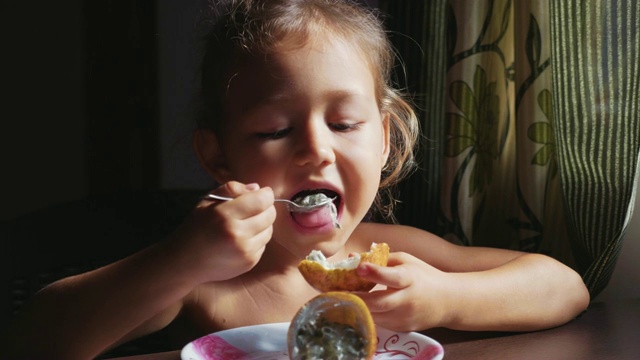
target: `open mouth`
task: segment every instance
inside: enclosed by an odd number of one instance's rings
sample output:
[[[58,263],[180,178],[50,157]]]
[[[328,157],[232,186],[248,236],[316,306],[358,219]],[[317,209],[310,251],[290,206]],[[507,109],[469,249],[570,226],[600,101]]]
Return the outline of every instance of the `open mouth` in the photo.
[[[291,211],[290,213],[294,221],[299,225],[306,228],[321,228],[331,224],[336,228],[340,229],[341,225],[338,221],[338,211],[340,203],[340,197],[337,192],[327,189],[315,189],[311,190],[305,190],[298,193],[292,197],[292,201],[309,210],[297,211]]]

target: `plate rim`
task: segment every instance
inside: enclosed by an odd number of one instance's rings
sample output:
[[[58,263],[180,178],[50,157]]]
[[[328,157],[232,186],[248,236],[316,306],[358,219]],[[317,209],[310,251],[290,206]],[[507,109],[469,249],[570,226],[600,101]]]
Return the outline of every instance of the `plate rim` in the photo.
[[[251,325],[247,325],[218,331],[210,333],[194,339],[182,347],[180,354],[181,360],[193,360],[198,358],[186,357],[195,352],[195,347],[194,342],[205,337],[216,336],[222,337],[224,339],[225,335],[237,333],[251,329],[252,332],[256,332],[264,328],[283,328],[286,332],[291,322],[275,322],[273,323],[267,323]],[[433,360],[439,360],[443,358],[444,354],[444,348],[438,341],[426,335],[416,332],[401,332],[395,331],[376,325],[376,332],[381,331],[387,333],[391,336],[395,334],[408,336],[423,340],[427,344],[439,347],[441,351],[440,354],[433,358]],[[420,352],[414,356],[422,355]],[[376,349],[379,349],[379,344]]]

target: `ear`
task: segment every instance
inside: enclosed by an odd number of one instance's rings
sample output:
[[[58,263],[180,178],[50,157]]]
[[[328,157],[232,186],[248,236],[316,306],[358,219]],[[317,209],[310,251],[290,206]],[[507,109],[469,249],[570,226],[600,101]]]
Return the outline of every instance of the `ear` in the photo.
[[[217,183],[222,184],[229,181],[231,179],[230,172],[226,164],[226,160],[219,143],[217,136],[212,130],[204,129],[199,129],[194,132],[193,141],[193,148],[198,160],[201,165],[207,172]]]
[[[390,121],[391,121],[389,112],[383,113],[382,126],[382,162],[381,166],[384,168],[387,162],[390,152]]]

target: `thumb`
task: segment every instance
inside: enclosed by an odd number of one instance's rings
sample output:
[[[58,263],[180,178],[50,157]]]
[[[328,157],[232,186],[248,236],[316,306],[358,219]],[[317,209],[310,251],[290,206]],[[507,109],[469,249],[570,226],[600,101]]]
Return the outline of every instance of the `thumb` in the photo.
[[[259,184],[255,183],[244,184],[244,189],[247,191],[256,191],[260,189],[260,188]]]
[[[223,192],[227,195],[231,197],[236,197],[243,194],[250,192],[256,191],[260,189],[260,186],[256,183],[252,183],[246,184],[239,182],[235,181],[231,181],[226,183],[220,187],[221,192]]]

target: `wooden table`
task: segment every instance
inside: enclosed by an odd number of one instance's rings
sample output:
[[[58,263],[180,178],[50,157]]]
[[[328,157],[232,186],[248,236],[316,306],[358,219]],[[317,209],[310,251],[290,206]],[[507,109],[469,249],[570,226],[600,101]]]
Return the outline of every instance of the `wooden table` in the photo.
[[[543,359],[547,360],[562,359],[578,360],[583,359],[640,359],[640,299],[603,303],[592,303],[589,310],[573,321],[563,326],[543,331],[524,333],[474,332],[453,331],[446,329],[432,329],[422,333],[442,343],[445,350],[444,360],[467,359],[481,360],[486,359]],[[180,360],[180,351],[119,358],[121,360]]]
[[[541,359],[549,360],[556,359],[640,359],[640,299],[608,303],[593,303],[588,310],[575,320],[560,327],[531,333],[488,333],[484,332],[474,333],[435,329],[423,333],[439,341],[445,348],[445,359]]]

